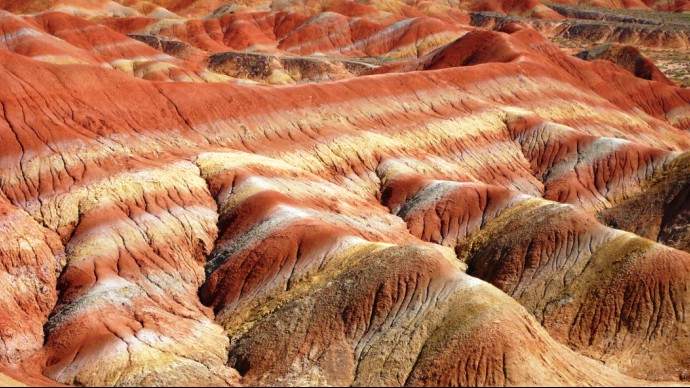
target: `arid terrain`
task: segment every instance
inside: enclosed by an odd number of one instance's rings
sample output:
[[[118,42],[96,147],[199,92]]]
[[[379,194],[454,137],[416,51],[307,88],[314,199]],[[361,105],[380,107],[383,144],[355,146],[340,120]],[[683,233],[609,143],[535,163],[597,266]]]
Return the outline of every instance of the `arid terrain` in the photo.
[[[0,386],[276,386],[629,386],[690,384],[690,2],[686,0],[558,0],[317,0],[0,0]]]

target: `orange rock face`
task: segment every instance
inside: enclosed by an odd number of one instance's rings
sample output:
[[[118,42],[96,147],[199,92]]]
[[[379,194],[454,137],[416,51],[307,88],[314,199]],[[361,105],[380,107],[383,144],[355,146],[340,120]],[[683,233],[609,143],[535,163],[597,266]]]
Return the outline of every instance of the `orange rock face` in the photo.
[[[561,7],[534,1],[471,2],[329,1],[96,1],[0,1],[0,385],[166,386],[325,385],[427,386],[596,385],[624,386],[682,384],[690,378],[690,206],[690,90],[681,88],[636,47],[616,43],[570,55],[525,22],[503,22],[527,18],[543,28],[573,21]],[[663,8],[660,4],[616,3],[624,8]]]

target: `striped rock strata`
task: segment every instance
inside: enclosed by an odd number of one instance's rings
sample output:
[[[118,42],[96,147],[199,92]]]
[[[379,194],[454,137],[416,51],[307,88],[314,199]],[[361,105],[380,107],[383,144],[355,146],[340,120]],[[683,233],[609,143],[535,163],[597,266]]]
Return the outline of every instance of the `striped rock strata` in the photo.
[[[642,79],[610,62],[588,62],[566,55],[533,30],[515,29],[505,32],[473,31],[416,59],[380,68],[376,74],[334,82],[281,87],[151,81],[101,65],[41,61],[6,45],[0,48],[0,232],[1,373],[22,382],[85,385],[571,385],[638,385],[687,379],[689,338],[686,314],[690,257],[683,249],[685,163],[690,142],[690,92],[664,83]],[[655,211],[642,221],[656,242],[633,234],[633,225],[615,213],[646,200]],[[8,21],[33,25],[48,14],[20,18],[6,14]]]

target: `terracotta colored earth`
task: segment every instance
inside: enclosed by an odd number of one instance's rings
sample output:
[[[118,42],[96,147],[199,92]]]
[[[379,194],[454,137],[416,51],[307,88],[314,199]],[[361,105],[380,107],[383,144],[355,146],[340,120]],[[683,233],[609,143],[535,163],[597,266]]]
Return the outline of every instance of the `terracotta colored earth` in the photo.
[[[0,1],[0,386],[28,385],[129,386],[364,385],[368,386],[683,385],[690,379],[690,95],[672,66],[690,53],[686,3],[650,2],[547,3],[538,1],[328,1],[102,0]],[[647,51],[651,46],[667,57],[663,67]]]

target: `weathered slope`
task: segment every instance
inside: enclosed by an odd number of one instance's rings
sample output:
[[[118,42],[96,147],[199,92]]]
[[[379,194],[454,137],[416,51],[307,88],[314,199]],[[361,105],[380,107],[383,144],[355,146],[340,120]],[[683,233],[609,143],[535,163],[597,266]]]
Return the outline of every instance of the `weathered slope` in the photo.
[[[242,374],[244,384],[273,385],[333,384],[342,385],[480,385],[569,384],[575,381],[614,384],[638,382],[619,376],[555,343],[522,308],[504,294],[482,282],[463,274],[458,262],[440,248],[422,244],[400,230],[400,222],[379,207],[367,203],[338,187],[322,181],[319,196],[312,191],[320,178],[272,159],[232,153],[216,153],[201,155],[197,161],[219,203],[222,234],[207,266],[208,279],[201,291],[201,299],[214,306],[218,320],[228,330],[234,345],[230,353],[230,363]],[[359,207],[361,211],[352,215],[351,207]],[[367,241],[383,239],[387,243]]]
[[[612,208],[598,213],[597,217],[604,223],[613,227],[629,231],[650,239],[681,250],[690,251],[690,231],[688,227],[688,221],[690,186],[690,156],[686,153],[678,158],[661,174],[643,187],[643,192]]]
[[[528,28],[507,28],[506,32],[488,31],[476,31],[468,34],[445,46],[439,48],[422,58],[380,68],[370,73],[404,72],[427,69],[441,69],[449,67],[482,65],[491,63],[493,68],[501,68],[500,63],[522,64],[522,69],[530,64],[537,64],[547,74],[592,91],[621,108],[628,110],[639,109],[650,115],[658,117],[664,111],[673,114],[663,116],[678,128],[687,128],[690,124],[688,117],[681,112],[687,110],[688,91],[657,82],[649,82],[631,81],[629,72],[609,62],[599,62],[584,64],[581,60],[565,54],[536,31]],[[671,99],[677,101],[672,105],[680,109],[676,110],[653,102],[655,98],[647,99],[659,92],[663,94],[670,93],[664,100]],[[577,129],[582,125],[571,125]],[[639,115],[643,120],[645,115]]]
[[[574,19],[554,20],[538,19],[488,12],[472,13],[471,25],[482,28],[501,29],[507,26],[516,25],[533,28],[546,36],[552,37],[567,41],[603,44],[612,42],[639,47],[681,50],[687,50],[690,46],[690,34],[687,28],[688,22],[678,25],[670,25],[662,20],[647,22],[632,20],[590,20]]]
[[[524,201],[503,212],[472,238],[459,245],[458,254],[469,264],[468,273],[490,282],[515,298],[527,308],[555,338],[628,374],[653,380],[681,379],[689,367],[686,351],[690,337],[690,331],[685,318],[685,311],[690,301],[688,282],[690,275],[690,255],[664,246],[626,232],[606,228],[590,216],[569,206],[534,199]]]
[[[44,341],[43,327],[57,300],[56,283],[65,260],[64,250],[56,234],[44,229],[23,211],[10,204],[0,195],[0,233],[4,241],[0,249],[0,287],[3,291],[0,298],[0,368],[15,365],[25,360],[43,347]]]
[[[656,66],[653,61],[643,55],[637,47],[627,45],[610,44],[606,44],[578,53],[576,57],[587,60],[608,60],[624,68],[640,78],[662,82],[670,85],[674,85]]]
[[[335,56],[387,56],[393,58],[419,56],[455,39],[471,29],[449,21],[420,14],[409,16],[397,16],[387,13],[370,17],[351,16],[329,11],[309,16],[298,12],[281,11],[228,14],[218,18],[203,20],[192,19],[181,21],[160,20],[155,18],[118,18],[106,19],[101,22],[124,34],[150,34],[177,39],[192,46],[209,52],[250,51],[304,55],[317,54]]]
[[[363,253],[361,247],[334,263],[346,261],[345,268],[335,270],[328,266],[318,273],[320,277],[294,291],[306,294],[285,303],[237,338],[230,360],[244,373],[245,382],[256,384],[306,383],[370,385],[476,385],[569,384],[574,382],[596,384],[636,383],[624,377],[604,371],[602,366],[571,353],[548,337],[533,319],[512,300],[492,287],[463,274],[439,257],[412,247],[369,248]],[[263,350],[268,345],[279,351],[268,353]]]
[[[322,374],[327,381],[404,383],[411,372],[415,383],[501,382],[508,375],[513,383],[563,384],[581,380],[583,371],[596,371],[589,382],[633,383],[557,344],[512,300],[481,282],[474,307],[462,293],[475,283],[437,247],[429,246],[405,231],[406,225],[378,203],[384,170],[407,171],[437,180],[479,183],[538,197],[545,189],[521,143],[515,141],[515,118],[543,117],[591,136],[620,136],[639,143],[638,151],[663,156],[655,147],[679,150],[690,145],[687,133],[677,126],[688,118],[688,93],[603,66],[558,57],[550,61],[524,60],[409,74],[388,74],[320,85],[274,88],[228,85],[198,85],[145,82],[114,71],[85,66],[45,64],[0,49],[0,99],[4,114],[0,126],[0,141],[4,144],[0,186],[8,201],[60,237],[66,249],[67,264],[59,282],[61,297],[47,327],[44,372],[60,382],[90,384],[235,383],[233,370],[226,366],[227,354],[248,382],[279,381],[286,376],[310,378],[308,373]],[[507,354],[508,369],[492,362],[490,378],[477,371],[478,359],[453,370],[454,350],[429,333],[440,326],[439,333],[457,338],[465,358],[478,352],[478,340],[503,339],[506,344],[489,350],[497,355]],[[390,374],[380,375],[381,363],[410,332],[412,322],[424,328],[412,350],[391,361]],[[426,278],[443,304],[431,304],[413,281],[430,268],[437,269]],[[497,300],[511,326],[494,328],[483,311]],[[448,355],[427,370],[439,377],[427,380],[422,370],[414,371],[414,357],[421,352],[420,366],[431,362],[435,354]],[[231,344],[196,294],[202,284],[202,299],[218,313],[218,321],[232,332]],[[523,46],[541,53],[552,53],[543,41],[532,44],[525,34]],[[204,165],[217,154],[231,152],[217,171]],[[349,366],[362,365],[359,371],[339,376],[334,369],[349,359]],[[375,337],[375,349],[357,363],[368,335]],[[292,342],[288,324],[301,325],[307,334]],[[251,158],[239,153],[254,154],[259,166],[237,166],[237,161]],[[290,308],[302,311],[316,305],[313,323]],[[265,353],[267,345],[286,350],[283,356]],[[361,306],[382,304],[375,314],[365,314]],[[290,375],[293,361],[307,359],[306,365]],[[519,342],[528,343],[529,354],[516,355]],[[266,236],[238,244],[239,236]],[[260,333],[282,333],[269,341]],[[611,85],[603,80],[610,75],[619,79]],[[656,88],[652,98],[639,91]],[[271,168],[261,167],[267,160],[276,161]],[[239,234],[238,229],[267,232]],[[564,367],[557,370],[547,368],[555,362]],[[214,244],[220,219],[220,239]],[[578,75],[593,76],[585,83]]]
[[[57,64],[86,64],[91,66],[112,68],[136,77],[150,80],[167,81],[172,80],[194,82],[228,80],[228,78],[210,73],[195,60],[186,61],[175,58],[102,25],[60,12],[51,12],[29,16],[20,16],[4,11],[0,11],[0,45],[10,51],[37,60]]]

